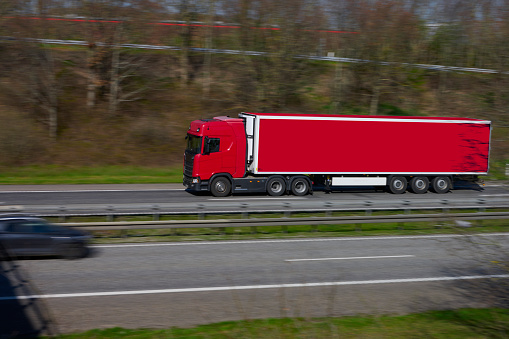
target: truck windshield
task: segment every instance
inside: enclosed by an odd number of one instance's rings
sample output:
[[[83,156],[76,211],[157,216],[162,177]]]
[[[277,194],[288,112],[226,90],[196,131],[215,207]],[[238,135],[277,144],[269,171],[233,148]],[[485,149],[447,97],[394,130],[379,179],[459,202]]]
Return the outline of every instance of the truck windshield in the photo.
[[[186,151],[187,151],[193,154],[197,154],[201,153],[202,137],[199,137],[189,134],[187,136],[187,146]]]

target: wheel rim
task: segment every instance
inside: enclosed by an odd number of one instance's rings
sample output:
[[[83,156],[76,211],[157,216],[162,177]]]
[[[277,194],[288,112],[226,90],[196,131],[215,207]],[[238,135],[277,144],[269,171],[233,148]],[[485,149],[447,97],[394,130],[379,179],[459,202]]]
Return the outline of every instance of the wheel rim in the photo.
[[[217,182],[215,186],[216,190],[217,191],[221,193],[224,193],[226,190],[226,186],[224,182],[220,181],[218,182]]]
[[[402,189],[404,185],[403,186],[403,181],[398,179],[399,180],[394,180],[393,185],[394,188],[398,190],[401,190]]]
[[[436,185],[438,189],[442,190],[447,189],[448,185],[445,179],[439,179],[436,181]]]
[[[418,180],[416,180],[415,185],[417,189],[422,190],[424,189],[426,185],[425,184],[424,180],[420,179]]]
[[[282,186],[281,182],[277,181],[275,181],[271,183],[270,187],[272,192],[277,193],[279,193],[282,189],[283,186]]]
[[[299,180],[295,182],[294,187],[294,191],[297,193],[301,194],[305,192],[307,188],[307,187],[306,183],[301,180]]]

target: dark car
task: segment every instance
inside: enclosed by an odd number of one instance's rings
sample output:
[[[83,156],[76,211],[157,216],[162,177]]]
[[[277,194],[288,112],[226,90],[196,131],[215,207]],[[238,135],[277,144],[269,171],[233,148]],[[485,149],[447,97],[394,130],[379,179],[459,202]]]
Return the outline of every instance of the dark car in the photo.
[[[89,254],[88,243],[91,237],[88,233],[78,230],[52,224],[38,217],[17,215],[0,215],[0,257],[8,257],[57,256],[64,258],[71,259],[85,257]]]

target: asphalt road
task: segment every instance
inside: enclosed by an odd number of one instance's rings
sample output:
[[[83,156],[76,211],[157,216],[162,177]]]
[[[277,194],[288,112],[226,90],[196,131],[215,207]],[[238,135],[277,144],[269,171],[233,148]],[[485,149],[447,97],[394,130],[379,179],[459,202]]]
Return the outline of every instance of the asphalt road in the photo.
[[[230,320],[291,316],[315,317],[360,314],[396,314],[435,309],[507,305],[508,272],[497,264],[507,259],[509,234],[481,236],[423,236],[266,240],[248,241],[107,245],[95,246],[95,257],[74,261],[51,259],[18,261],[14,270],[5,270],[0,291],[0,308],[15,302],[26,313],[35,307],[39,310],[22,321],[52,319],[58,333],[119,326],[127,328],[185,326]]]
[[[216,198],[207,193],[195,194],[185,191],[183,186],[179,184],[155,184],[153,185],[39,185],[35,186],[27,185],[0,185],[0,211],[7,210],[9,206],[21,206],[28,212],[37,207],[42,208],[46,206],[66,206],[73,205],[78,210],[103,208],[110,205],[124,206],[133,205],[144,208],[149,209],[154,205],[166,206],[170,208],[185,205],[195,209],[197,204],[203,204],[212,208],[239,207],[239,204],[247,204],[254,208],[267,208],[277,206],[283,206],[287,203],[304,206],[329,202],[338,204],[371,201],[375,203],[387,203],[393,201],[397,206],[403,199],[413,203],[422,203],[446,199],[452,201],[459,200],[488,199],[509,200],[509,187],[497,184],[489,184],[485,187],[474,185],[458,185],[456,189],[446,194],[435,194],[430,192],[418,195],[410,193],[395,195],[383,191],[366,188],[362,189],[346,188],[328,194],[319,190],[315,191],[313,195],[302,197],[287,195],[279,197],[271,197],[265,194],[249,195],[235,195],[223,198]]]

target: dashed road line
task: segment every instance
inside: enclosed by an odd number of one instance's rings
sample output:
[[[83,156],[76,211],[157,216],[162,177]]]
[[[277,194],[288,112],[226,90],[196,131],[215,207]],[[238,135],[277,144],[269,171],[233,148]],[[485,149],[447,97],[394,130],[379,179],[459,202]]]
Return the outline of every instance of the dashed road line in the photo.
[[[284,261],[287,262],[297,262],[316,261],[322,261],[343,260],[352,260],[373,259],[379,259],[400,258],[404,258],[415,257],[415,255],[392,255],[390,256],[371,256],[355,257],[351,257],[329,258],[320,258],[298,259],[288,259]]]

